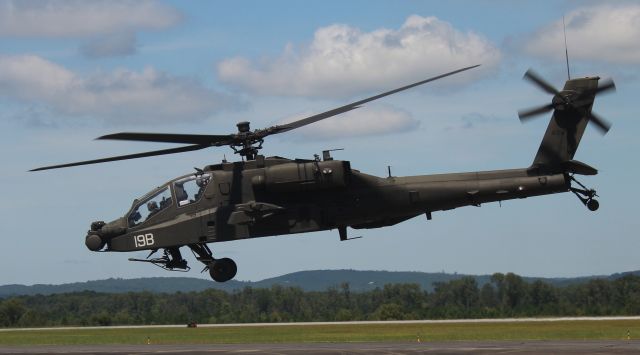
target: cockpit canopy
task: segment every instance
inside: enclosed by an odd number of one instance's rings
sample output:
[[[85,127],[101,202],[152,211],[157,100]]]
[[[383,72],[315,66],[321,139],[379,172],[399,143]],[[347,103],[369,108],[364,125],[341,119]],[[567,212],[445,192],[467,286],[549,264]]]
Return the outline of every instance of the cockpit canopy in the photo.
[[[211,179],[211,174],[206,173],[204,174],[195,174],[181,177],[170,182],[149,193],[140,199],[136,200],[135,204],[127,218],[129,227],[136,226],[148,220],[173,205],[175,200],[178,209],[198,201],[202,196],[207,185]]]

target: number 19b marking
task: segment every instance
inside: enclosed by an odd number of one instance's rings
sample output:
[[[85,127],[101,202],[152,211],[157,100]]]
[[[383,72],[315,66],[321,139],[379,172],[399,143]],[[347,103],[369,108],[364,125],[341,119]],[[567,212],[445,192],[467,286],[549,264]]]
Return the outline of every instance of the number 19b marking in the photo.
[[[154,244],[154,237],[152,233],[148,233],[146,234],[142,234],[134,236],[134,243],[136,248],[150,246]]]

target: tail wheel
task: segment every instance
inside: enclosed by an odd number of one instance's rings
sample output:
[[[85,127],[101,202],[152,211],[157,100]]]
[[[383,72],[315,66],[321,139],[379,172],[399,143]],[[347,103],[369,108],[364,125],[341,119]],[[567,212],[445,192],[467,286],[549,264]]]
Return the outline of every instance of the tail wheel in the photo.
[[[231,280],[236,275],[237,271],[237,265],[232,259],[228,258],[224,258],[213,261],[209,266],[210,277],[217,282],[225,282]]]
[[[573,192],[587,208],[591,211],[595,211],[599,209],[599,202],[594,198],[598,196],[594,189],[590,189],[575,179],[576,178],[571,174],[570,179],[578,184],[583,189],[571,187],[570,186],[569,191]]]

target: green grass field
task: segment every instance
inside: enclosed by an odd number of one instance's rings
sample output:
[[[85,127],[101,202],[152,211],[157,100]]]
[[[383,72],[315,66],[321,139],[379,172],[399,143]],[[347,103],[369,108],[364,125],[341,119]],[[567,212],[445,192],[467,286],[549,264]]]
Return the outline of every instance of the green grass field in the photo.
[[[358,325],[251,326],[253,327],[175,328],[90,329],[71,330],[67,329],[39,330],[0,331],[0,345],[86,345],[109,344],[146,344],[148,340],[153,344],[202,344],[247,343],[362,342],[395,341],[399,342],[416,341],[445,341],[470,340],[606,340],[627,339],[627,331],[633,338],[640,338],[640,320],[580,320],[576,321],[489,323],[388,324]]]

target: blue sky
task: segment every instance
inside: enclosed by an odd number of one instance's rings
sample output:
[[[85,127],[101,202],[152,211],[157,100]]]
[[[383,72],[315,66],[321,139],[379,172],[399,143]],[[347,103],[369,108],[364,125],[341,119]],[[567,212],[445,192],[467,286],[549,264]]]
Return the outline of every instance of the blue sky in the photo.
[[[93,141],[100,135],[122,131],[135,131],[219,134],[233,132],[237,121],[249,120],[255,128],[322,111],[374,94],[468,65],[482,64],[481,68],[377,101],[359,110],[268,140],[264,154],[308,158],[324,149],[345,148],[334,156],[365,172],[382,176],[391,164],[394,176],[525,167],[531,163],[548,121],[546,117],[521,125],[516,110],[548,102],[551,98],[522,79],[523,72],[532,67],[558,88],[566,79],[561,21],[565,15],[572,76],[613,77],[618,92],[597,98],[593,109],[614,124],[606,137],[589,127],[575,158],[598,168],[601,174],[581,180],[599,191],[601,208],[592,214],[570,193],[434,213],[432,222],[420,217],[392,227],[350,232],[365,238],[339,243],[336,231],[211,244],[215,256],[234,258],[239,266],[237,280],[254,280],[307,269],[359,269],[473,273],[514,272],[529,276],[570,276],[612,273],[640,269],[636,192],[638,119],[640,6],[637,2],[514,1],[271,1],[204,2],[200,1],[0,1],[0,144],[3,167],[0,180],[5,189],[0,211],[0,240],[4,252],[0,262],[0,284],[60,283],[113,277],[176,276],[159,269],[127,261],[128,257],[144,257],[143,253],[90,253],[83,244],[90,221],[115,219],[127,212],[132,200],[166,181],[207,164],[234,157],[229,149],[221,148],[169,156],[28,174],[30,168],[170,147],[162,144]],[[196,261],[185,251],[194,269],[187,275],[204,278]]]

